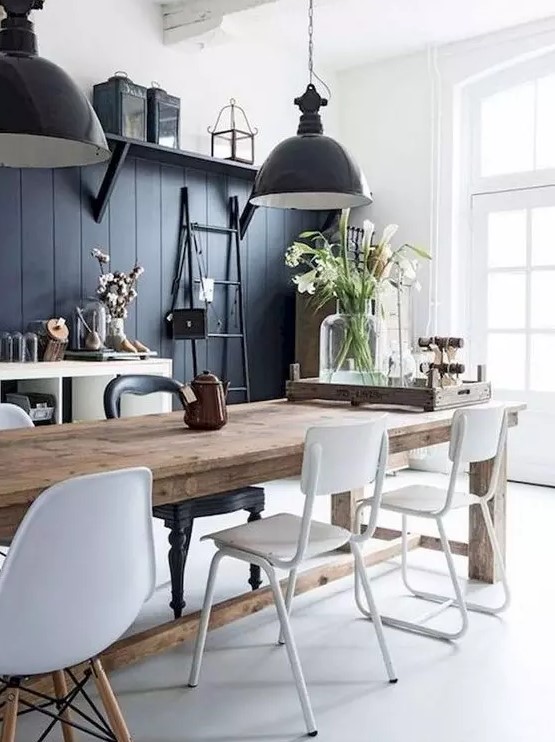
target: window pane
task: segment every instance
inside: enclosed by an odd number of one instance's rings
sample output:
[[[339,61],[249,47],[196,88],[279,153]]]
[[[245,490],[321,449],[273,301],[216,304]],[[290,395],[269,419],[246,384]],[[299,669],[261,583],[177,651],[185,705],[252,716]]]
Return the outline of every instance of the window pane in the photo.
[[[497,333],[488,335],[488,346],[487,375],[495,389],[521,390],[525,388],[525,368],[526,342],[524,334],[505,334]]]
[[[526,313],[526,274],[520,273],[491,273],[488,278],[488,329],[519,329],[525,327]]]
[[[527,229],[526,210],[510,210],[490,213],[488,219],[488,263],[490,267],[517,267],[526,265],[526,233]]]
[[[555,168],[555,74],[537,79],[537,86],[536,143],[536,169],[545,168]]]
[[[531,210],[532,230],[532,265],[555,265],[555,207],[544,207]],[[553,138],[555,142],[555,134]]]
[[[535,87],[533,82],[516,86],[487,98],[482,102],[481,113],[481,175],[486,176],[534,170],[534,161]]]
[[[538,328],[555,328],[555,271],[533,271],[531,277],[531,327],[535,329]]]
[[[530,377],[530,388],[534,391],[542,391],[551,392],[555,391],[555,335],[541,334],[534,334],[531,338]]]

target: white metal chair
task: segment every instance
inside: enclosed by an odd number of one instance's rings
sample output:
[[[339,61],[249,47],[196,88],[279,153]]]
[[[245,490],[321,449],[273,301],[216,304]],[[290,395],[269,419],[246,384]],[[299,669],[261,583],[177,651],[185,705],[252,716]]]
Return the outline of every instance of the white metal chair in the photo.
[[[502,404],[491,404],[486,407],[478,407],[455,411],[449,453],[452,464],[448,490],[424,485],[413,485],[383,494],[380,507],[373,498],[361,502],[358,507],[358,517],[369,505],[374,510],[380,509],[402,514],[402,578],[406,587],[415,597],[441,604],[413,623],[389,616],[380,616],[384,624],[435,638],[454,640],[462,637],[468,629],[468,610],[491,614],[497,614],[508,608],[510,601],[510,592],[501,550],[495,532],[488,505],[497,490],[507,436],[508,420],[507,412]],[[498,564],[504,592],[504,600],[500,606],[493,607],[466,601],[457,575],[443,519],[453,509],[479,507],[484,520],[488,535]],[[432,519],[436,522],[454,591],[454,597],[427,592],[413,588],[408,579],[407,521],[409,516]],[[457,477],[465,463],[492,460],[494,465],[488,492],[483,496],[456,491]],[[461,620],[460,628],[453,632],[443,631],[423,625],[451,607],[459,609]],[[355,588],[357,604],[363,614],[372,619],[371,611],[364,603],[360,588],[362,572],[355,576]]]
[[[214,593],[215,581],[219,564],[225,556],[260,565],[268,577],[272,589],[281,629],[280,641],[285,644],[299,696],[309,736],[316,736],[317,730],[289,619],[298,570],[304,560],[327,553],[349,543],[362,578],[363,589],[372,615],[384,662],[390,682],[396,682],[396,677],[386,644],[379,614],[374,603],[370,585],[364,566],[362,547],[375,531],[377,515],[373,510],[365,535],[355,535],[340,527],[311,520],[315,497],[360,488],[374,481],[374,501],[380,503],[388,450],[388,441],[384,415],[370,422],[346,424],[340,426],[316,427],[309,430],[306,437],[300,489],[306,498],[302,517],[289,514],[280,514],[259,521],[218,532],[205,537],[214,541],[218,549],[211,564],[189,682],[190,687],[197,687]],[[289,574],[286,596],[284,600],[275,569],[286,570]]]
[[[155,569],[151,514],[152,475],[148,469],[138,468],[98,474],[72,479],[49,488],[32,505],[18,529],[0,575],[0,676],[7,699],[4,711],[1,742],[14,742],[18,708],[35,710],[51,718],[49,730],[61,722],[65,742],[74,742],[74,728],[108,741],[130,742],[131,737],[98,655],[126,631],[154,590]],[[41,674],[52,674],[56,696],[50,697],[27,686],[20,696],[22,679]],[[106,721],[83,688],[92,676],[96,685],[107,716]],[[86,662],[84,677],[78,677],[69,667]],[[79,693],[88,706],[87,712],[73,704]],[[68,692],[66,674],[73,680],[74,687]]]
[[[31,428],[35,426],[29,415],[20,407],[16,405],[3,403],[5,404],[0,404],[0,430],[7,430],[23,428]]]

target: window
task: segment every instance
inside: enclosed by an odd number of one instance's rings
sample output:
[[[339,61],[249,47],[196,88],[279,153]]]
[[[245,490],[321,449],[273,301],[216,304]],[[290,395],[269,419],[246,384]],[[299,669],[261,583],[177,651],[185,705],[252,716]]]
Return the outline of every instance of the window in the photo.
[[[551,168],[555,168],[555,74],[550,74],[525,83],[513,86],[484,98],[481,103],[480,122],[480,177],[486,177]]]

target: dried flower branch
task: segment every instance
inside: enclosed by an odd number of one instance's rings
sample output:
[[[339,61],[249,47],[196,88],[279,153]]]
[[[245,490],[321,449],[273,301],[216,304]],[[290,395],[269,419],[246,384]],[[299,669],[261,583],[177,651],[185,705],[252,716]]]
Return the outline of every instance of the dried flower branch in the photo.
[[[104,303],[110,316],[115,319],[127,317],[129,305],[136,299],[138,294],[136,289],[138,278],[145,272],[143,267],[136,265],[129,274],[118,271],[108,273],[104,273],[104,266],[110,262],[110,256],[96,248],[91,251],[91,256],[99,261],[101,273],[98,280],[97,294],[100,301]]]

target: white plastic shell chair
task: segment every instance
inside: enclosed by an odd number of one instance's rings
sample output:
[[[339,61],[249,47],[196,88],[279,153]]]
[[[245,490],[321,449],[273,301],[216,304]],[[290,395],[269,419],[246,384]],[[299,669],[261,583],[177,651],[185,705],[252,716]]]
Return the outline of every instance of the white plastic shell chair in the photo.
[[[23,428],[33,428],[34,424],[29,415],[19,406],[11,404],[0,404],[0,430],[9,430]]]
[[[414,485],[385,493],[382,498],[381,509],[402,514],[402,578],[405,586],[414,597],[441,604],[416,621],[411,622],[388,616],[381,617],[384,624],[439,639],[454,640],[461,638],[468,630],[468,610],[491,614],[497,614],[507,609],[510,602],[510,592],[501,550],[495,532],[488,505],[497,490],[508,430],[508,414],[503,404],[492,404],[487,406],[458,410],[454,414],[449,452],[452,467],[447,491],[433,486]],[[479,507],[499,568],[505,598],[500,606],[492,607],[466,601],[457,575],[443,519],[452,509]],[[411,586],[408,577],[407,519],[411,516],[432,519],[436,522],[455,596],[447,596],[415,589]],[[493,467],[489,491],[483,496],[456,491],[457,477],[464,465],[473,462],[493,460]],[[451,633],[424,625],[429,621],[451,607],[458,609],[461,620],[459,628]],[[361,590],[361,572],[356,577],[356,597],[359,608],[368,618],[372,618],[369,606],[365,604]],[[370,505],[375,512],[379,507],[374,499],[361,501],[358,507],[358,516]]]
[[[0,634],[4,639],[0,644],[0,672],[12,701],[5,712],[2,742],[14,739],[19,679],[39,674],[53,674],[59,696],[66,698],[64,669],[88,661],[108,716],[104,739],[128,742],[131,738],[97,656],[123,634],[135,620],[144,603],[152,594],[155,584],[155,568],[151,513],[152,505],[152,474],[147,468],[137,468],[78,477],[52,486],[33,503],[20,525],[0,574]],[[72,740],[73,729],[68,725],[70,703],[60,715],[63,719],[64,740]],[[10,737],[10,722],[14,728]]]
[[[374,481],[374,497],[376,502],[380,502],[388,451],[385,414],[369,422],[316,427],[309,430],[306,437],[300,490],[305,496],[303,517],[287,514],[281,514],[256,522],[218,532],[205,537],[214,541],[218,549],[211,564],[189,682],[190,687],[196,687],[198,683],[210,616],[218,567],[223,557],[227,556],[258,564],[267,575],[272,589],[281,629],[280,641],[286,645],[309,736],[316,736],[317,729],[294,639],[289,618],[298,569],[305,559],[324,554],[349,543],[362,576],[362,583],[367,602],[370,607],[384,662],[390,682],[396,682],[396,677],[386,644],[379,614],[375,606],[364,566],[362,544],[373,535],[376,524],[374,513],[364,536],[357,536],[340,527],[311,520],[315,497],[361,488]],[[289,574],[285,600],[283,597],[275,569],[286,570]]]

